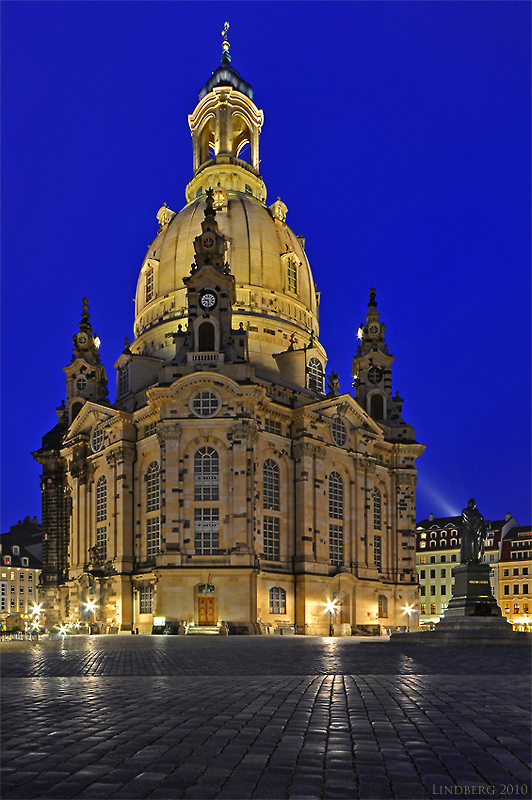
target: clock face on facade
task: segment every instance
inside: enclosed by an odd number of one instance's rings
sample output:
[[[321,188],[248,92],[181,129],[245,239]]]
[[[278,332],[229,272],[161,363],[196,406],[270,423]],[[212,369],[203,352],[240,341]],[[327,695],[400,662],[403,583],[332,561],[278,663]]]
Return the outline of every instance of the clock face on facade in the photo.
[[[215,241],[214,236],[207,234],[209,235],[205,235],[202,241],[203,247],[206,249],[211,249],[214,247]]]
[[[216,294],[211,290],[207,290],[202,293],[199,300],[201,307],[208,310],[212,309],[216,305],[217,299]]]
[[[88,340],[87,336],[83,333],[79,333],[77,337],[77,341],[78,345],[84,345],[86,344]]]
[[[372,366],[368,371],[368,379],[371,383],[376,384],[380,382],[383,374],[382,369],[376,366]]]
[[[369,327],[369,331],[370,335],[375,336],[379,333],[380,327],[378,324],[371,324]]]

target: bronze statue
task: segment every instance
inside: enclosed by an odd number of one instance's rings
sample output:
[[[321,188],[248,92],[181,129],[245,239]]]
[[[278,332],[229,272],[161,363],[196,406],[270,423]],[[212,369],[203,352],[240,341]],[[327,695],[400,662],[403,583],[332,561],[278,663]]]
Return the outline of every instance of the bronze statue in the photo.
[[[486,532],[486,522],[483,516],[476,507],[476,502],[473,498],[468,501],[467,507],[462,510],[462,526],[460,556],[460,562],[464,564],[471,563],[479,563],[482,559],[484,551],[484,540]]]

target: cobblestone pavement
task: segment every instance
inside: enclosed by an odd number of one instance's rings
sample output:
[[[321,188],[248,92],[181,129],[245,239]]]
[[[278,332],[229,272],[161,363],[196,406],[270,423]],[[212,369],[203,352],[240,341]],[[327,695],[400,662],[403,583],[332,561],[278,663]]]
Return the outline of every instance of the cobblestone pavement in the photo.
[[[528,648],[505,646],[483,648],[391,645],[386,641],[297,637],[220,637],[78,636],[55,642],[2,642],[2,799],[46,798],[200,799],[211,800],[362,799],[465,797],[530,797],[530,653]]]

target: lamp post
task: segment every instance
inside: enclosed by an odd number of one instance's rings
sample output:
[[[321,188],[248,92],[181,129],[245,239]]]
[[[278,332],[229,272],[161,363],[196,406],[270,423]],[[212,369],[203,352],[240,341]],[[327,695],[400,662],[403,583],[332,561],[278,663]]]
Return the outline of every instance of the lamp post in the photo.
[[[403,613],[407,615],[408,617],[408,632],[410,632],[410,617],[413,612],[414,614],[414,604],[409,605],[407,603],[403,609]]]
[[[86,610],[89,615],[89,634],[92,634],[93,617],[97,604],[94,600],[88,600],[85,604]]]
[[[329,636],[334,636],[333,619],[333,615],[337,613],[339,609],[339,606],[336,599],[334,598],[326,602],[324,612],[329,614]]]

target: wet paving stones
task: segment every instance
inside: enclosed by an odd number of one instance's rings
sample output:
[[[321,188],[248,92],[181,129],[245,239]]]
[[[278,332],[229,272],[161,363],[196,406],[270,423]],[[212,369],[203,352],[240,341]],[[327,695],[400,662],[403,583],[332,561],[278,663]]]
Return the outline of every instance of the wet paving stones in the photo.
[[[2,676],[2,800],[44,798],[111,798],[163,800],[373,800],[457,797],[530,797],[530,653],[522,648],[391,646],[385,641],[299,637],[76,637],[54,642],[2,642],[0,648]]]

